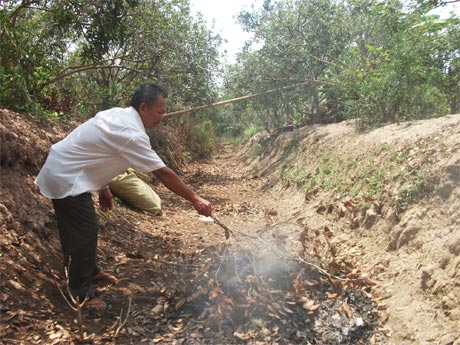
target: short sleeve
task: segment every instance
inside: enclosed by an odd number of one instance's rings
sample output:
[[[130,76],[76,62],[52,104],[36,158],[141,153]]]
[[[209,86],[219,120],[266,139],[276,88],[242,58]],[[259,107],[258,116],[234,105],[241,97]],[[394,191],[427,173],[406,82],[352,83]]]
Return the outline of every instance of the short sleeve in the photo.
[[[148,136],[146,135],[138,135],[133,137],[120,149],[120,153],[130,164],[136,171],[141,172],[148,172],[157,170],[162,168],[166,166],[159,156],[157,154],[151,147]]]

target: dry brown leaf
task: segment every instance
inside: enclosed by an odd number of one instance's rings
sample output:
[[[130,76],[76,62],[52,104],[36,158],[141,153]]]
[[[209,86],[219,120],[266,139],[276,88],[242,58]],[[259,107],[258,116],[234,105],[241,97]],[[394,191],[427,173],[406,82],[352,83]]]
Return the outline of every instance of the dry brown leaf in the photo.
[[[333,288],[336,288],[339,283],[335,280],[328,276],[327,279],[330,284]]]
[[[155,315],[160,315],[164,310],[164,306],[159,304],[157,305],[153,308],[152,308],[151,312]]]
[[[24,286],[20,283],[12,279],[8,280],[8,281],[15,289],[23,291],[25,290]]]
[[[222,304],[222,308],[230,312],[233,310],[233,304],[223,303]]]
[[[294,314],[295,312],[288,308],[284,306],[283,308],[284,310],[285,311],[290,314]]]
[[[187,301],[187,299],[185,298],[180,298],[176,304],[175,306],[175,310],[177,310],[181,308]]]
[[[222,290],[218,287],[214,289],[209,293],[209,297],[214,300],[215,299],[220,295],[222,294]]]
[[[5,314],[7,315],[2,316],[0,320],[3,321],[8,321],[15,317],[18,313],[19,312],[15,312],[7,311]]]
[[[312,307],[314,305],[314,301],[313,300],[309,300],[305,302],[302,305],[303,308],[307,310],[309,310],[311,306]]]
[[[277,210],[273,209],[269,210],[267,214],[270,216],[277,216],[278,214]]]
[[[234,332],[234,337],[240,340],[248,340],[252,338],[251,334],[245,333]]]
[[[281,308],[281,305],[275,302],[271,304],[273,305],[273,307],[277,310],[281,310],[282,306]]]
[[[312,280],[308,281],[309,280],[305,281],[305,285],[312,286],[318,285],[320,283],[316,280]]]
[[[207,261],[203,267],[203,271],[207,271],[211,268],[212,264],[212,261],[210,260],[211,261]]]
[[[343,309],[347,317],[350,319],[352,318],[352,312],[346,300],[344,300],[342,304]]]
[[[234,304],[232,300],[228,297],[226,296],[222,296],[222,302],[226,304],[231,305],[233,306]]]
[[[331,251],[331,255],[334,259],[336,257],[337,251],[335,247],[335,246],[332,245],[328,239],[326,239],[326,241],[329,247],[330,253]]]
[[[344,204],[340,204],[339,206],[339,210],[338,214],[340,218],[344,217],[347,211],[347,209],[345,205]]]
[[[300,233],[299,238],[302,244],[305,245],[305,242],[307,242],[309,238],[308,232],[308,228],[305,226],[303,231]]]
[[[374,281],[367,277],[364,277],[363,280],[366,284],[370,286],[374,286],[378,285],[377,282]]]
[[[319,206],[316,210],[316,211],[318,214],[322,214],[326,211],[326,207],[323,205]]]
[[[50,340],[52,340],[56,339],[61,338],[62,334],[59,330],[58,332],[54,333],[53,333],[48,336]]]
[[[277,315],[272,313],[268,313],[269,316],[273,318],[277,318],[275,319],[281,320],[281,318]]]
[[[310,313],[311,312],[313,312],[317,310],[322,305],[318,304],[316,304],[312,306],[309,308]]]
[[[353,208],[354,206],[354,201],[352,199],[348,199],[343,202],[343,203],[345,207],[349,208]]]
[[[21,310],[20,312],[19,310],[18,319],[21,323],[22,322],[24,321],[24,317],[26,314],[26,312]]]
[[[333,237],[333,233],[332,232],[327,225],[325,225],[323,231],[324,229],[324,234],[326,238],[331,238]]]

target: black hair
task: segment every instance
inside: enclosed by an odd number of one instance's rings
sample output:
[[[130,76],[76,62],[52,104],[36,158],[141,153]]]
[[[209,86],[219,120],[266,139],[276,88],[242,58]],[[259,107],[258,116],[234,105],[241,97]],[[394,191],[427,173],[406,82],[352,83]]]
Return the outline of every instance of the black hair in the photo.
[[[169,97],[167,91],[160,86],[154,83],[143,83],[137,87],[134,91],[131,99],[130,106],[134,107],[138,112],[141,103],[145,103],[150,106],[157,100],[158,96],[162,96],[165,98]]]

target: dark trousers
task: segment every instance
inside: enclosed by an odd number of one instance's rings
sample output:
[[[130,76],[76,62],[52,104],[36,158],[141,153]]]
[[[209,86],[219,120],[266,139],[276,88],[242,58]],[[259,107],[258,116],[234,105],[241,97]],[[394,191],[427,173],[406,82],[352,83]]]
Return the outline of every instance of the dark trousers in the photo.
[[[64,267],[68,267],[69,281],[70,291],[74,297],[79,297],[81,303],[85,297],[94,298],[94,290],[91,283],[93,276],[99,272],[96,262],[98,227],[97,215],[95,211],[91,195],[90,193],[85,193],[77,196],[60,199],[51,199],[54,206],[64,259]]]

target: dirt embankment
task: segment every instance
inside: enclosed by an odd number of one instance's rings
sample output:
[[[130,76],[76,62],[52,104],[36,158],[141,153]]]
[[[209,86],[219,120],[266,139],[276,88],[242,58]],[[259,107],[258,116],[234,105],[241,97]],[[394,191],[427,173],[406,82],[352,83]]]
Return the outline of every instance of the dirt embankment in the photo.
[[[155,188],[163,200],[164,216],[155,219],[118,203],[110,216],[100,214],[99,258],[102,268],[119,275],[120,285],[97,287],[101,297],[114,308],[103,315],[85,315],[85,332],[96,343],[116,341],[112,326],[127,305],[128,296],[133,296],[130,317],[116,338],[120,344],[157,343],[201,344],[206,343],[358,343],[405,344],[460,344],[458,321],[460,317],[460,114],[437,119],[387,126],[365,134],[357,134],[351,123],[307,127],[259,135],[238,152],[229,146],[211,161],[188,166],[183,176],[192,187],[214,202],[218,217],[233,229],[255,235],[259,238],[231,236],[227,241],[218,225],[200,221],[190,205],[156,184]],[[69,342],[76,337],[75,317],[62,299],[47,268],[47,263],[56,277],[61,278],[61,254],[51,204],[38,193],[33,183],[51,145],[69,130],[46,123],[39,124],[26,116],[2,110],[0,114],[1,148],[0,199],[0,343],[48,343]],[[266,253],[282,251],[284,256],[300,258],[328,271],[331,282],[317,269],[308,270],[302,261],[285,268],[287,260],[275,260]]]
[[[325,225],[334,233],[333,242],[352,257],[359,267],[366,267],[370,278],[376,281],[374,293],[382,311],[383,323],[389,334],[388,343],[428,343],[441,344],[460,343],[459,319],[460,315],[460,115],[450,115],[443,118],[389,125],[365,134],[356,133],[351,122],[297,129],[255,137],[246,152],[253,157],[247,160],[253,176],[268,176],[274,187],[270,193],[276,192],[280,197],[278,207],[293,220],[311,229],[310,234],[321,232]],[[287,195],[292,195],[292,201],[288,201]]]

